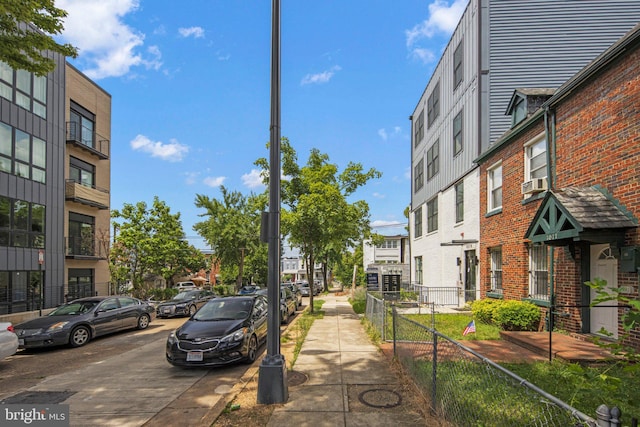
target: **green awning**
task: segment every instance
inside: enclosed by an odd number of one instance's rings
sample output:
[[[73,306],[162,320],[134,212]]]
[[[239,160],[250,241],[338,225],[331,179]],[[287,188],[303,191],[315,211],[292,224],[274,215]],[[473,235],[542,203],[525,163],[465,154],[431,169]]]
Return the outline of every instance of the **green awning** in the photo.
[[[562,246],[574,241],[585,241],[597,243],[623,242],[625,229],[638,227],[638,220],[602,189],[595,187],[571,187],[560,190],[552,190],[548,191],[525,235],[526,238],[535,243],[544,243],[550,245]]]

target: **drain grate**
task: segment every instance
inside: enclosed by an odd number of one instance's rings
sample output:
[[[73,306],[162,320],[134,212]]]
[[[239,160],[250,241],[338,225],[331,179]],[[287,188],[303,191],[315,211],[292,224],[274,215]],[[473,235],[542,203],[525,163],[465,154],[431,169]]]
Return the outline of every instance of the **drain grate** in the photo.
[[[302,384],[306,382],[308,379],[307,375],[301,372],[297,371],[289,371],[287,374],[287,382],[288,386],[297,386]]]
[[[393,408],[401,405],[402,401],[402,396],[393,390],[381,389],[371,389],[361,392],[358,396],[358,400],[365,405],[376,408],[385,408],[383,409]]]
[[[58,404],[64,401],[77,392],[73,391],[25,391],[27,392],[22,392],[4,399],[0,403],[1,404]]]

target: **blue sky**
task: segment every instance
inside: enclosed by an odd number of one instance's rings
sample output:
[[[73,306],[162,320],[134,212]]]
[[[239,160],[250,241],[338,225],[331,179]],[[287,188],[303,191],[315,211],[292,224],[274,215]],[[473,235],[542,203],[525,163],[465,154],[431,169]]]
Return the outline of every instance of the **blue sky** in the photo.
[[[203,212],[194,205],[197,193],[220,199],[219,185],[246,194],[263,191],[254,161],[269,154],[265,146],[270,136],[271,0],[243,0],[173,1],[161,0],[56,0],[56,6],[69,12],[60,40],[79,47],[79,57],[68,61],[112,95],[111,170],[111,209],[143,201],[150,205],[156,195],[176,213],[180,213],[185,233],[197,248],[206,248],[192,228]],[[342,171],[350,160],[382,172],[382,178],[371,181],[355,193],[354,199],[369,202],[373,230],[386,235],[404,233],[404,208],[410,204],[410,117],[449,38],[465,8],[468,0],[405,0],[393,3],[387,0],[281,0],[281,135],[288,138],[298,153],[300,165],[306,163],[311,148],[319,148]]]

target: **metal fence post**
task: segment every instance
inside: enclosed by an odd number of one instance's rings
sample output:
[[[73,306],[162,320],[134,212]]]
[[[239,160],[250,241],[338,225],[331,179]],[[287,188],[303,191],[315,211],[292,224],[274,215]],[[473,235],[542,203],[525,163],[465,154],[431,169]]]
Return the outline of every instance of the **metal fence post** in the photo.
[[[436,409],[437,407],[436,403],[437,381],[437,349],[438,337],[436,333],[433,333],[433,352],[432,361],[433,359],[432,368],[432,396],[431,400],[433,413],[436,413]]]
[[[396,338],[397,334],[396,332],[396,328],[397,322],[396,324],[397,315],[397,311],[395,305],[392,305],[392,321],[393,341],[393,351],[394,357],[397,357],[396,346]]]

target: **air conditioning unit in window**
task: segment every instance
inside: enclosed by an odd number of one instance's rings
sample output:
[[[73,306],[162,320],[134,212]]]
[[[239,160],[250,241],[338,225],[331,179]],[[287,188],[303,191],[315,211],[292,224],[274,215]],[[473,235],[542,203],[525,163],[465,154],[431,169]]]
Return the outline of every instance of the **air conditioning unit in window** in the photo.
[[[523,182],[521,188],[523,194],[531,194],[540,192],[544,191],[548,189],[547,182],[547,178],[536,178],[531,180]]]

